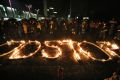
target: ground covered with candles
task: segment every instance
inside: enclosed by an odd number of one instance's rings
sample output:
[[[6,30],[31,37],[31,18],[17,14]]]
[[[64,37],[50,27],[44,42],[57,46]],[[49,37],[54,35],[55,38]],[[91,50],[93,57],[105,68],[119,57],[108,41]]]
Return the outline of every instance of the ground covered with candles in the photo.
[[[7,42],[0,45],[0,68],[1,78],[8,79],[17,79],[21,80],[26,79],[31,80],[35,79],[36,80],[103,80],[109,78],[114,75],[119,77],[120,73],[120,52],[119,43],[118,43],[114,41],[98,41],[94,42],[86,41],[76,41],[69,39],[65,39],[63,40],[47,40],[43,41],[31,40],[18,40],[20,41],[13,40],[7,41]]]

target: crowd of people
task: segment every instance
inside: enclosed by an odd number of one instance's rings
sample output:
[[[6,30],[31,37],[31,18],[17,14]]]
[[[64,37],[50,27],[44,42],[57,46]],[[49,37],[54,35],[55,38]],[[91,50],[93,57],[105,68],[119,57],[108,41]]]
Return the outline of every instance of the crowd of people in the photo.
[[[26,39],[38,40],[43,39],[49,39],[66,38],[76,38],[83,39],[100,40],[115,39],[119,39],[120,35],[120,26],[119,22],[114,19],[107,21],[96,20],[92,20],[84,19],[82,20],[75,18],[67,20],[69,19],[60,18],[62,19],[54,18],[41,20],[39,21],[33,18],[29,18],[31,19],[23,19],[20,21],[15,20],[17,19],[9,19],[5,21],[4,20],[0,20],[0,39],[3,41],[5,41],[13,39],[13,40]]]

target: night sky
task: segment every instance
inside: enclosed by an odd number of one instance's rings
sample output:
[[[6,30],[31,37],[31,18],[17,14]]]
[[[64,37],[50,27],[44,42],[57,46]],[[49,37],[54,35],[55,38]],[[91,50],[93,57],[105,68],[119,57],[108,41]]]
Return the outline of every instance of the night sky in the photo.
[[[120,4],[119,0],[71,0],[71,4],[72,14],[73,17],[78,16],[119,16],[120,12],[120,9],[119,4]],[[48,7],[52,7],[51,6],[55,8],[55,11],[57,11],[59,16],[67,16],[69,14],[70,10],[69,5],[70,7],[70,0],[48,0]],[[32,11],[35,12],[34,8],[35,9],[40,9],[40,14],[43,15],[43,1],[41,0],[11,0],[12,2],[12,6],[20,10],[26,10],[25,5],[26,4],[32,4],[33,6],[33,7]],[[5,4],[3,5],[9,6],[8,1],[9,0],[0,0],[0,3]]]

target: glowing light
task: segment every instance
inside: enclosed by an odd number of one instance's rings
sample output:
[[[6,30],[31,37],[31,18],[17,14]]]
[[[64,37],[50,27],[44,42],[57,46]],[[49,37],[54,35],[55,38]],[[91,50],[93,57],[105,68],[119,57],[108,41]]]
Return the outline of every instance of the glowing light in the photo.
[[[44,57],[49,58],[48,53],[45,52],[45,50],[40,51],[42,52],[42,57]],[[50,58],[51,58],[51,57],[50,56]]]
[[[59,12],[54,12],[52,13],[57,14]]]
[[[113,50],[118,49],[119,49],[118,45],[116,45],[115,43],[111,45],[112,49],[115,49]]]
[[[81,55],[84,57],[84,59],[88,60],[88,59],[93,59],[94,60],[94,58],[90,55],[90,52],[86,51],[82,47],[79,47],[78,51],[80,52]],[[80,45],[79,45],[80,46]]]
[[[96,47],[106,54],[109,58],[107,60],[103,59],[98,59],[94,57],[89,53],[91,52],[84,51],[82,48],[81,51],[87,55],[87,57],[93,60],[102,61],[104,62],[105,61],[111,60],[113,55],[110,55],[110,53],[105,52],[104,49],[101,48],[93,43],[85,41],[82,42],[85,43],[90,44]],[[81,42],[81,44],[82,44],[82,43]]]
[[[53,7],[49,7],[49,9],[53,10],[54,8]]]
[[[117,56],[117,54],[113,51],[108,48],[104,49],[110,54],[108,55],[115,57],[113,56]]]
[[[1,54],[0,57],[2,57],[12,53],[13,52],[18,48],[25,44],[25,41],[20,41],[22,42],[18,41],[10,40],[12,41],[8,41],[4,44],[0,45],[1,46],[3,46],[7,44],[9,46],[10,46],[16,43],[19,43],[19,46],[8,52]]]
[[[44,42],[45,46],[46,46],[50,48],[52,48],[56,50],[55,55],[54,56],[50,56],[51,54],[46,52],[46,50],[44,48],[42,51],[42,56],[46,58],[52,58],[50,59],[54,58],[52,59],[60,57],[62,55],[62,51],[59,47],[54,45],[50,45],[51,41],[46,41]]]
[[[19,54],[20,54],[20,49],[16,48],[16,50],[15,48],[12,54],[13,55],[8,58],[10,59],[17,59],[21,57]]]
[[[81,59],[79,54],[75,52],[74,52],[73,56],[76,60],[77,61]]]
[[[34,55],[38,52],[38,49],[39,51],[41,47],[41,43],[38,41],[31,41],[29,40],[28,42],[19,48],[16,48],[13,52],[11,56],[10,55],[9,59],[15,59],[28,58]],[[36,46],[37,44],[37,49],[32,53],[30,53],[30,54],[26,56],[27,55],[21,55],[22,50],[21,52],[21,50],[28,44],[32,44],[30,43],[35,43]],[[23,42],[25,41],[20,41]]]
[[[2,57],[8,55],[9,55],[9,59],[19,59],[23,58],[24,59],[34,56],[39,51],[41,51],[42,56],[40,56],[46,58],[50,59],[54,59],[59,58],[60,60],[63,54],[64,56],[64,49],[65,51],[64,47],[67,46],[67,49],[71,51],[70,54],[70,59],[71,59],[75,62],[79,62],[81,60],[86,61],[90,60],[95,61],[100,61],[104,62],[113,59],[111,58],[118,56],[116,57],[120,57],[114,52],[114,49],[119,49],[118,45],[114,43],[113,44],[109,42],[97,42],[98,46],[96,44],[86,41],[80,42],[74,41],[70,39],[65,39],[67,40],[56,40],[48,41],[44,41],[44,45],[40,45],[42,44],[38,41],[30,41],[32,40],[26,41],[23,40],[19,41],[13,41],[15,40],[8,41],[5,43],[0,45],[0,47],[4,46],[5,45],[11,46],[15,44],[16,43],[20,44],[19,45],[13,49],[6,53],[2,53],[2,55],[0,55],[0,57]],[[100,49],[102,52],[108,56],[108,59],[107,60],[105,59],[99,59],[95,57],[92,56],[91,52],[90,52],[86,49],[83,48],[82,45],[83,44],[85,43],[90,44],[90,45],[94,45],[95,47]],[[34,44],[36,47],[34,52],[30,52],[29,55],[25,55],[23,52],[23,51],[26,47],[26,46],[30,44]],[[41,48],[42,46],[42,50]]]
[[[97,42],[98,45],[107,52],[109,56],[114,57],[120,57],[119,55],[114,52],[114,50],[119,49],[118,45],[114,43],[113,44],[110,42],[102,41],[104,42],[100,41],[102,42]]]
[[[79,61],[81,59],[79,53],[75,52],[77,51],[75,50],[73,45],[75,42],[71,40],[67,40],[68,42],[67,43],[69,46],[73,51],[73,59],[74,57],[75,61]]]

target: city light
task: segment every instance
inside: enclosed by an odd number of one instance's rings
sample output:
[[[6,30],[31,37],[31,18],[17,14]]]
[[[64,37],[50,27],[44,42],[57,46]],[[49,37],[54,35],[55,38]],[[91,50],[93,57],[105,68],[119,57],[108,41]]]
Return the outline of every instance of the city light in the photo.
[[[88,21],[89,19],[89,17],[83,17],[83,20],[87,19]]]
[[[49,9],[46,10],[49,11]]]
[[[3,5],[0,5],[0,7],[3,7]]]
[[[14,8],[8,7],[6,8],[11,11],[13,10],[14,12]]]
[[[49,7],[49,9],[53,10],[54,8],[53,7]]]
[[[54,12],[52,13],[57,14],[59,12]]]

